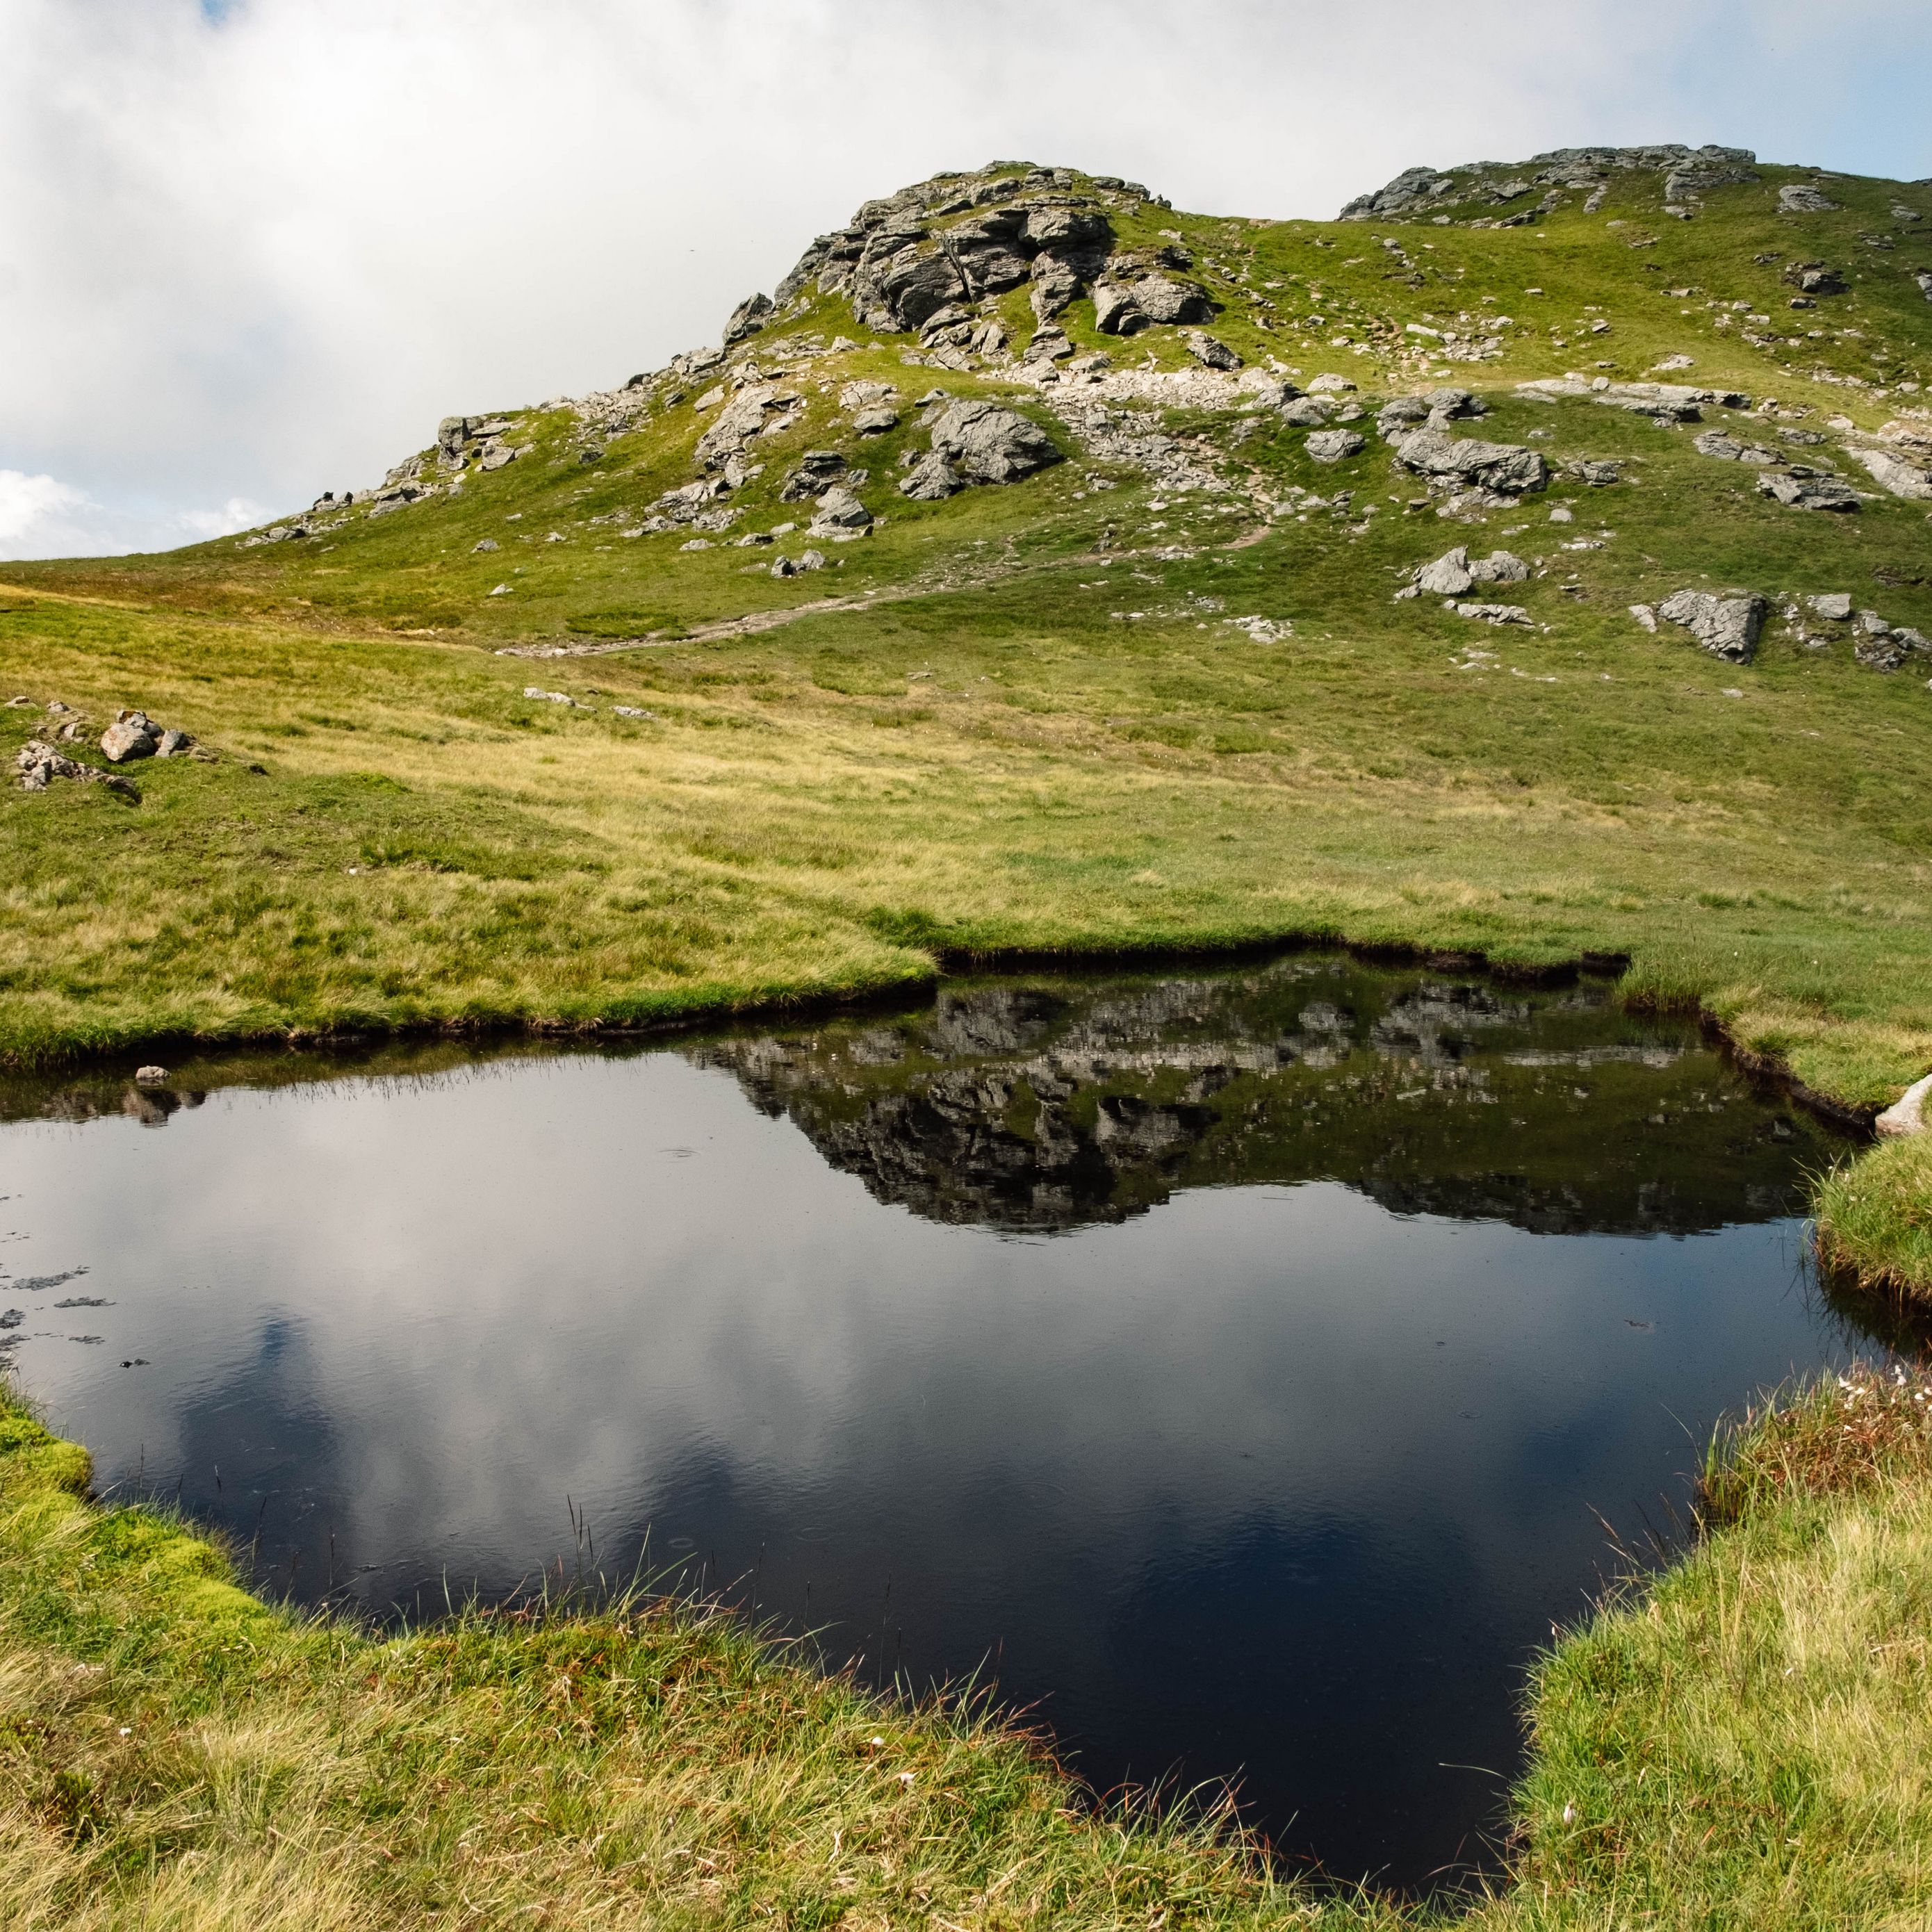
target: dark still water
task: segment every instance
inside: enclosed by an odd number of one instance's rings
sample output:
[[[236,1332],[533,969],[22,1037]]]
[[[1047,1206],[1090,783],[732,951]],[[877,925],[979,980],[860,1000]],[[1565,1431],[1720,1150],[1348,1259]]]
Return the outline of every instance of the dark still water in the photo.
[[[1010,1701],[1036,1708],[1092,1782],[1228,1778],[1283,1851],[1404,1886],[1481,1856],[1520,1752],[1517,1706],[1526,1661],[1606,1574],[1604,1518],[1632,1539],[1666,1522],[1714,1418],[1762,1388],[1861,1345],[1804,1272],[1801,1180],[1836,1150],[1817,1124],[1752,1089],[1678,1024],[1622,1014],[1594,986],[1538,993],[1303,955],[1214,972],[956,983],[925,1011],[615,1052],[392,1050],[355,1064],[287,1055],[176,1066],[158,1095],[104,1074],[1,1095],[0,1330],[26,1389],[95,1452],[100,1480],[166,1493],[256,1546],[263,1587],[311,1600],[334,1584],[368,1610],[513,1587],[575,1552],[569,1508],[584,1512],[602,1571],[682,1560],[844,1656],[920,1684],[989,1669]]]

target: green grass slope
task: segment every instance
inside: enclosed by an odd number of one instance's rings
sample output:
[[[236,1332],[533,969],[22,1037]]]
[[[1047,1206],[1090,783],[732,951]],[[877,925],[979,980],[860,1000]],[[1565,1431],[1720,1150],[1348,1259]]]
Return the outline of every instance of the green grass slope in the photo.
[[[1916,278],[1932,252],[1932,189],[1832,177],[1827,212],[1780,213],[1779,190],[1814,172],[1766,166],[1670,214],[1658,170],[1610,170],[1600,201],[1460,173],[1445,216],[1323,223],[1194,216],[1067,174],[1109,217],[1120,254],[1180,248],[1250,385],[1154,380],[1195,365],[1184,328],[1104,336],[1084,296],[1060,318],[1075,351],[1114,358],[1105,380],[1037,384],[1012,358],[1034,327],[1024,286],[982,303],[1012,338],[1006,357],[945,356],[860,326],[845,293],[806,288],[725,358],[589,399],[502,412],[513,462],[454,478],[430,451],[398,467],[416,501],[321,506],[286,540],[227,539],[161,556],[8,566],[0,601],[0,681],[32,703],[0,712],[0,754],[11,754],[57,699],[102,722],[125,704],[195,733],[220,758],[141,765],[139,805],[71,782],[1,800],[0,1048],[16,1062],[185,1034],[211,1039],[410,1024],[632,1024],[751,1002],[902,985],[952,953],[1138,947],[1308,934],[1469,951],[1531,968],[1596,952],[1629,956],[1633,996],[1704,1005],[1742,1042],[1850,1106],[1880,1104],[1932,1062],[1927,658],[1886,674],[1857,661],[1850,626],[1777,615],[1792,599],[1837,591],[1894,625],[1932,634],[1929,506],[1882,490],[1847,453],[1863,446],[1918,458],[1932,309]],[[1374,430],[1377,404],[1454,379],[1491,406],[1454,430],[1538,450],[1556,475],[1518,503],[1447,517]],[[1019,482],[914,503],[895,484],[928,440],[914,404],[930,387],[1002,400],[1041,424],[1070,459]],[[798,399],[722,507],[729,529],[659,528],[664,494],[703,476],[694,448],[734,384],[758,376]],[[1504,592],[1532,621],[1498,630],[1394,592],[1416,566],[1461,542],[1520,554],[1534,574]],[[1679,589],[1730,586],[1774,600],[1756,662],[1736,666],[1628,613]],[[871,532],[794,576],[812,506],[782,500],[782,479],[808,448],[864,466]],[[1856,514],[1792,510],[1757,493],[1754,468],[1696,451],[1708,428],[1833,467],[1866,492]],[[1570,371],[1622,384],[1684,357],[1667,378],[1750,397],[1678,425],[1516,386]],[[1364,448],[1326,464],[1252,383],[1330,372],[1356,384]],[[847,384],[895,385],[897,426],[860,436]],[[1841,289],[1792,309],[1796,266],[1816,261]],[[1616,484],[1582,482],[1586,460],[1620,464]]]

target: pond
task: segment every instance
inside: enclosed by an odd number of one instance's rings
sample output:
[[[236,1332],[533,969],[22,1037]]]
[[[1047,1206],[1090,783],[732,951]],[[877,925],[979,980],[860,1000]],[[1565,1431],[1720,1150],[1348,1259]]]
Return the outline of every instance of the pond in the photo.
[[[1667,1538],[1714,1419],[1790,1374],[1874,1351],[1807,1272],[1803,1180],[1840,1151],[1828,1130],[1724,1063],[1686,1023],[1623,1012],[1602,982],[1531,991],[1452,974],[1306,953],[1218,968],[951,982],[923,1010],[593,1050],[391,1047],[350,1057],[282,1053],[178,1064],[155,1089],[105,1070],[0,1089],[0,1344],[54,1426],[90,1445],[101,1486],[178,1498],[244,1546],[263,1590],[388,1614],[576,1575],[674,1567],[868,1672],[916,1688],[976,1676],[1036,1715],[1093,1785],[1234,1780],[1246,1815],[1291,1858],[1409,1888],[1493,1858],[1530,1659],[1618,1568],[1608,1538]]]

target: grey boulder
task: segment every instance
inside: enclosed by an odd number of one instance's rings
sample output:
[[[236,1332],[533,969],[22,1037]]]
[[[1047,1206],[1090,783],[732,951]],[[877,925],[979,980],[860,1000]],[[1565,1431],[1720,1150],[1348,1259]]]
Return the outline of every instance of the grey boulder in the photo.
[[[941,456],[931,453],[917,462],[898,487],[902,494],[915,501],[936,501],[950,496],[966,487],[966,479]]]
[[[1281,413],[1283,421],[1291,426],[1320,428],[1327,425],[1334,412],[1334,406],[1322,399],[1304,395],[1292,398],[1282,406]]]
[[[1014,411],[988,400],[976,400],[952,403],[932,428],[932,449],[970,482],[994,484],[1012,482],[1062,460],[1062,454],[1041,428]]]
[[[1546,488],[1549,476],[1548,466],[1540,454],[1523,447],[1457,437],[1431,426],[1414,430],[1396,440],[1392,447],[1399,461],[1413,472],[1446,483],[1474,486],[1499,494],[1515,495]]]
[[[1143,314],[1154,322],[1166,324],[1194,322],[1208,320],[1214,310],[1204,290],[1195,284],[1176,281],[1163,276],[1148,276],[1132,284],[1132,296]]]
[[[1856,490],[1834,478],[1814,474],[1802,474],[1795,469],[1790,475],[1768,471],[1759,476],[1757,491],[1790,508],[1838,512],[1857,512],[1862,507]]]
[[[1358,434],[1350,429],[1328,429],[1314,432],[1308,436],[1305,446],[1310,458],[1321,462],[1335,462],[1356,454],[1364,447],[1364,439]]]
[[[1149,319],[1131,290],[1117,284],[1103,282],[1095,284],[1093,291],[1096,326],[1102,333],[1130,334],[1146,325]]]
[[[775,308],[770,298],[760,292],[754,293],[738,305],[728,321],[722,341],[728,346],[759,332]]]
[[[1700,434],[1694,440],[1693,447],[1702,455],[1721,460],[1747,462],[1754,466],[1771,464],[1780,460],[1775,452],[1756,446],[1743,443],[1721,430],[1712,429]]]
[[[844,485],[834,484],[819,499],[818,510],[809,526],[808,534],[833,536],[861,532],[871,525],[872,515],[854,493]]]
[[[1848,453],[1868,471],[1875,482],[1893,495],[1905,499],[1920,500],[1932,500],[1932,470],[1904,460],[1888,452],[1868,448],[1850,450]]]
[[[1752,592],[1726,598],[1687,588],[1676,593],[1656,606],[1656,615],[1689,630],[1703,649],[1728,662],[1748,663],[1754,653],[1768,608],[1766,598]]]
[[[1808,184],[1790,184],[1779,189],[1778,208],[1780,213],[1816,213],[1836,211],[1840,205],[1828,199],[1818,188]]]
[[[1201,330],[1191,330],[1184,338],[1188,350],[1198,362],[1208,368],[1230,371],[1242,366],[1242,357],[1230,346]]]
[[[142,711],[123,710],[106,729],[100,739],[100,750],[110,761],[117,764],[154,755],[158,747],[161,731]]]

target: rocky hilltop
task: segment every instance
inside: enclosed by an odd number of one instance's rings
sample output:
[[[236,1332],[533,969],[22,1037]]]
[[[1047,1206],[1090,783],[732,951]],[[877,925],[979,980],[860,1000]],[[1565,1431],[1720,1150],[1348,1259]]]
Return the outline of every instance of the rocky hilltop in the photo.
[[[1856,518],[1880,502],[1931,502],[1931,200],[1923,184],[1878,184],[1763,163],[1747,149],[1672,145],[1558,149],[1522,161],[1413,168],[1347,204],[1336,224],[1186,216],[1138,182],[1012,161],[936,176],[866,202],[728,317],[721,340],[592,395],[443,420],[433,446],[398,464],[376,490],[321,497],[306,514],[239,539],[242,548],[322,538],[404,512],[575,465],[590,487],[628,480],[597,518],[619,542],[669,538],[676,552],[770,548],[763,569],[779,580],[840,567],[840,548],[965,493],[1024,483],[1068,465],[1081,499],[1123,488],[1178,508],[1142,554],[1174,564],[1196,556],[1215,518],[1260,530],[1320,518],[1360,538],[1394,506],[1472,525],[1508,516],[1603,522],[1669,446],[1589,434],[1587,419],[1606,409],[1648,424],[1783,514]],[[1891,599],[1852,596],[1835,578],[1712,582],[1679,567],[1636,586],[1628,622],[1747,665],[1774,622],[1805,649],[1846,646],[1866,668],[1896,671],[1931,652],[1924,622]],[[1550,631],[1559,621],[1519,586],[1576,574],[1544,550],[1450,542],[1403,567],[1394,602],[1430,598],[1474,624]],[[1283,619],[1262,610],[1234,616],[1256,638],[1287,634]],[[540,656],[611,648],[560,639],[511,646]],[[487,594],[524,602],[518,564]],[[505,530],[475,544],[484,556],[529,535]],[[1607,541],[1576,530],[1568,552]]]

